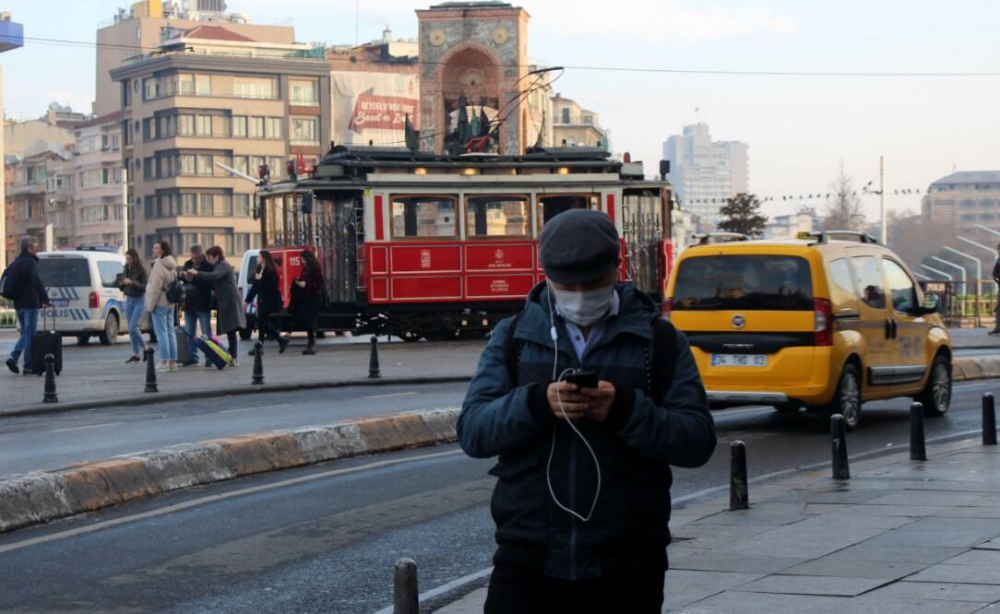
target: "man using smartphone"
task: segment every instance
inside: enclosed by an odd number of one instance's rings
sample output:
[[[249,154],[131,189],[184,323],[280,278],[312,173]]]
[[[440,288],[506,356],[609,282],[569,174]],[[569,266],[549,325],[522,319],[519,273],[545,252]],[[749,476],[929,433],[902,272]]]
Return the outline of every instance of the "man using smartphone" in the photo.
[[[621,264],[619,235],[612,221],[603,213],[572,209],[547,221],[540,240],[540,257],[547,280],[532,290],[521,313],[500,323],[483,353],[458,420],[458,437],[463,450],[472,457],[500,457],[491,474],[499,477],[491,505],[498,545],[485,608],[486,614],[566,612],[652,614],[661,610],[669,537],[671,466],[698,467],[707,462],[716,447],[716,435],[702,384],[686,338],[660,317],[658,304],[632,286],[616,282]]]

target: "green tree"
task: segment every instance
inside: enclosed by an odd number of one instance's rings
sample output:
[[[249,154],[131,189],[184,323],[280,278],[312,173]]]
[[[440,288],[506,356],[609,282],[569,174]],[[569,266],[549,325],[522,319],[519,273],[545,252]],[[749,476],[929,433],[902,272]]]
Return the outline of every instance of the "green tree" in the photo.
[[[719,211],[723,217],[717,228],[722,231],[741,233],[751,237],[760,238],[768,221],[768,217],[760,212],[761,203],[758,197],[753,194],[741,193],[728,199],[726,205]]]

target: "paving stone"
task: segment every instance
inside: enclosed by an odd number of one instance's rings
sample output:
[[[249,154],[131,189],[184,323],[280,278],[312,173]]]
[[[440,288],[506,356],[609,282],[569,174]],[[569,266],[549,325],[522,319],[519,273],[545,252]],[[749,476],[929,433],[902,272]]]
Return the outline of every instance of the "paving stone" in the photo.
[[[919,582],[985,584],[1000,585],[1000,570],[994,567],[975,565],[938,564],[930,567],[914,575],[907,577],[906,581]]]
[[[965,548],[945,547],[922,547],[905,545],[889,546],[876,545],[867,542],[848,547],[823,558],[841,560],[874,561],[934,564],[951,559],[969,550]]]
[[[1000,551],[986,549],[982,550],[969,550],[945,561],[947,564],[964,565],[987,566],[1000,571]]]
[[[984,496],[980,493],[965,492],[915,491],[907,491],[884,494],[882,496],[866,500],[867,503],[875,505],[934,505],[957,506],[981,504],[984,500]]]
[[[820,491],[800,490],[773,499],[779,501],[800,501],[808,503],[864,503],[876,499],[882,498],[886,496],[885,490],[850,490],[845,489],[833,491]]]
[[[978,549],[1000,550],[1000,537],[998,537],[975,547]]]
[[[762,574],[750,574],[702,571],[671,570],[666,573],[664,592],[664,604],[663,609],[668,610],[675,609],[698,601],[732,588],[737,587],[760,578]]]
[[[739,553],[783,557],[818,558],[846,547],[873,538],[886,530],[862,526],[852,526],[843,517],[833,516],[822,516],[812,518],[792,525],[771,530],[734,544],[726,550]],[[898,520],[889,518],[884,520]]]
[[[909,517],[925,517],[943,513],[951,510],[952,508],[941,506],[911,505],[879,505],[849,504],[845,505],[837,504],[811,504],[807,505],[804,511],[805,514],[831,514],[854,513],[865,515],[898,516]]]
[[[974,530],[928,531],[911,530],[907,528],[886,532],[870,539],[870,543],[877,546],[908,546],[947,547],[971,548],[987,540],[989,536],[984,536],[979,532]]]
[[[905,530],[950,531],[975,532],[987,537],[1000,535],[1000,519],[966,518],[949,518],[932,517],[928,518],[922,518],[911,523],[907,526]]]
[[[843,609],[847,604],[843,598],[777,594],[734,592],[722,593],[679,609],[669,611],[687,614],[764,614],[787,613],[832,614],[836,612],[842,614],[847,610]]]
[[[914,598],[953,601],[964,601],[986,603],[992,603],[1000,600],[1000,585],[946,583],[912,582],[903,580],[877,589],[869,594],[869,598],[875,600],[885,598]]]
[[[954,507],[933,515],[936,517],[958,517],[991,518],[1000,518],[1000,506],[968,506],[964,507]]]
[[[742,592],[752,592],[851,597],[856,596],[892,582],[894,580],[850,577],[787,575],[772,575],[741,586],[738,590]]]
[[[768,574],[792,567],[805,561],[804,558],[750,555],[713,551],[689,551],[682,554],[676,555],[668,549],[670,568],[681,570],[710,571]]]
[[[926,568],[928,563],[910,563],[883,561],[866,561],[839,559],[834,559],[829,556],[803,563],[782,571],[782,575],[832,576],[850,578],[869,578],[893,580],[909,576]]]
[[[987,602],[951,601],[937,600],[908,597],[891,598],[886,596],[878,597],[872,597],[873,593],[869,593],[853,599],[844,605],[849,605],[849,609],[842,609],[839,614],[847,612],[851,614],[969,614],[973,612],[981,612],[983,607],[988,606]]]

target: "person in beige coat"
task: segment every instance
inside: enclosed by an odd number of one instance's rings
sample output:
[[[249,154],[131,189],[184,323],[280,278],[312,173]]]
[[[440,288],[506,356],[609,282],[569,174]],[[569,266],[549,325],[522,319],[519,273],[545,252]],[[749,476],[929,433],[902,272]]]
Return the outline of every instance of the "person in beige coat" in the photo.
[[[153,244],[152,255],[153,260],[145,295],[145,311],[149,313],[157,339],[157,350],[160,355],[161,364],[156,370],[160,372],[173,372],[177,370],[177,344],[173,324],[174,305],[167,300],[166,291],[167,286],[176,279],[176,271],[177,265],[168,242],[160,241]]]

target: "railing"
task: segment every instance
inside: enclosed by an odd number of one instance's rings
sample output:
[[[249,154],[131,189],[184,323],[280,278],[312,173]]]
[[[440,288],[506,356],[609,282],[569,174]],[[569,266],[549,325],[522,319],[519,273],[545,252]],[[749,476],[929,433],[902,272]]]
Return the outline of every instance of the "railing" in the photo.
[[[0,308],[0,329],[11,328],[16,328],[16,312],[12,309]]]
[[[994,318],[997,305],[998,293],[997,284],[991,280],[981,280],[978,284],[973,280],[967,282],[957,281],[934,281],[920,282],[925,293],[938,295],[940,300],[939,312],[946,318],[974,318],[976,325],[982,325],[981,318]]]

